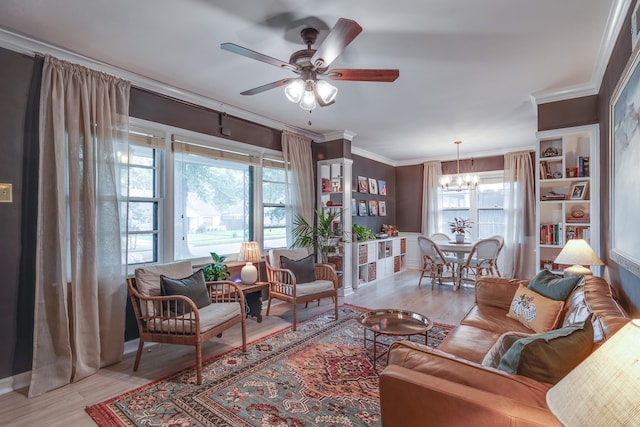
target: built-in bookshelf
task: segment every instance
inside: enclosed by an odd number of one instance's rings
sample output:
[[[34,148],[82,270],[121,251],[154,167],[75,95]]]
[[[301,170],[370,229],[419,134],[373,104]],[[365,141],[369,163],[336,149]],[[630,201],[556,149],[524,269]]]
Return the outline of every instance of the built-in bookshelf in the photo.
[[[536,196],[537,202],[536,221],[539,234],[536,240],[536,264],[540,269],[547,268],[556,272],[561,272],[565,266],[554,264],[555,259],[568,240],[578,238],[586,239],[598,255],[602,257],[599,239],[599,201],[600,193],[598,176],[599,166],[599,134],[598,125],[583,126],[539,132],[536,154]]]
[[[407,266],[407,241],[405,237],[389,237],[389,238],[353,243],[356,247],[355,254],[357,258],[355,262],[356,268],[354,272],[356,276],[353,280],[360,285],[366,284],[374,281],[390,277],[392,275],[406,270]]]
[[[339,216],[333,225],[335,234],[334,245],[335,251],[329,255],[328,262],[332,264],[338,273],[340,281],[340,295],[344,296],[353,292],[352,283],[352,245],[350,241],[352,225],[351,208],[351,180],[352,159],[338,158],[337,159],[323,160],[317,162],[317,169],[318,185],[317,189],[318,199],[317,204],[318,210],[338,212]]]

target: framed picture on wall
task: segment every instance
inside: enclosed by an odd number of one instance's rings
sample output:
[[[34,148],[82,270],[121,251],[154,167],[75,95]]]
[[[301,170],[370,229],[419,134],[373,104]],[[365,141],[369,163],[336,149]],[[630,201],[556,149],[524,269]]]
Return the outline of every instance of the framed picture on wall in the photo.
[[[361,216],[367,216],[368,214],[367,204],[366,200],[360,200],[358,204],[358,215]]]
[[[377,184],[377,180],[372,178],[369,178],[369,193],[372,194],[378,194]]]
[[[610,111],[609,129],[610,149],[610,175],[609,179],[610,187],[610,259],[640,278],[640,245],[638,245],[637,233],[628,231],[634,228],[634,219],[640,211],[640,200],[637,196],[640,185],[640,174],[638,174],[638,165],[640,161],[640,125],[638,121],[640,113],[640,49],[636,47],[613,93],[609,107]],[[632,22],[637,16],[637,10],[633,11]]]
[[[368,193],[369,191],[368,181],[366,177],[362,176],[358,176],[358,191],[361,193]]]
[[[378,189],[380,195],[385,196],[387,195],[386,181],[382,180],[379,180],[378,183],[379,184]]]
[[[378,204],[377,200],[369,200],[369,215],[372,216],[378,216]]]
[[[379,201],[379,216],[385,216],[387,215],[386,208],[386,202],[384,201]]]
[[[355,198],[352,198],[351,201],[351,214],[352,216],[356,216],[357,214],[357,203]]]

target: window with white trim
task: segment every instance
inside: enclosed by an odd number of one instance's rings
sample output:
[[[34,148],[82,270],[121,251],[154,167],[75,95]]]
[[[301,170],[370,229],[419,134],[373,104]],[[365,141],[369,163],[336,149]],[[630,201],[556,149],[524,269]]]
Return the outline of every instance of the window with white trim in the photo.
[[[477,189],[464,191],[446,190],[441,190],[441,210],[439,230],[452,236],[448,223],[453,221],[455,217],[472,220],[472,226],[467,237],[473,241],[497,235],[504,235],[505,220],[504,211],[504,177],[502,172],[498,173],[493,173],[480,175]]]

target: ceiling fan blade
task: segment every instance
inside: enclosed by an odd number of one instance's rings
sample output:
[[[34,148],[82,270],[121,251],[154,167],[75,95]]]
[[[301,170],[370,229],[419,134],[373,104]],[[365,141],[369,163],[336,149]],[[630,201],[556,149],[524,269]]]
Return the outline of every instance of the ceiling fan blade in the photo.
[[[355,21],[343,18],[340,18],[319,47],[311,59],[311,63],[318,69],[326,69],[342,52],[355,38],[362,30],[362,27]]]
[[[241,95],[253,95],[264,92],[271,89],[286,85],[286,84],[295,79],[293,78],[286,78],[281,80],[270,83],[241,92]]]
[[[221,43],[220,47],[224,50],[234,53],[272,65],[283,68],[287,68],[296,71],[298,70],[294,65],[249,49],[232,43]]]
[[[399,69],[333,69],[328,71],[326,75],[333,80],[367,81],[378,82],[393,82],[399,77]]]

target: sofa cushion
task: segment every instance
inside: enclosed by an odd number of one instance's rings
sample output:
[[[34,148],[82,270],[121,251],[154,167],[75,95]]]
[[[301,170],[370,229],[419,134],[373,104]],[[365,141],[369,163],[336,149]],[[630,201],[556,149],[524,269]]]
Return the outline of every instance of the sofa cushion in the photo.
[[[501,333],[480,329],[472,326],[460,325],[450,332],[437,349],[453,355],[457,357],[477,363],[481,363],[485,355],[499,337]]]
[[[499,308],[490,306],[474,305],[469,311],[461,323],[463,325],[473,326],[477,328],[495,332],[499,335],[506,332],[515,331],[527,333],[532,333],[531,329],[521,323],[517,320],[506,316],[509,308]]]
[[[309,255],[301,259],[294,260],[282,255],[280,257],[280,262],[281,268],[291,270],[296,279],[296,283],[308,283],[317,280],[315,269],[315,260],[313,255]]]
[[[509,311],[506,315],[517,320],[525,326],[538,333],[546,332],[554,328],[558,322],[564,303],[547,298],[521,284],[515,294]]]
[[[240,318],[241,311],[239,302],[229,302],[227,303],[212,303],[197,312],[200,322],[200,332],[203,333],[209,330],[235,318]],[[188,313],[181,316],[169,318],[161,318],[155,317],[149,323],[149,328],[157,332],[170,333],[189,333],[194,334],[196,331],[195,313]]]
[[[173,296],[180,295],[185,296],[192,300],[199,309],[205,307],[210,304],[209,293],[205,281],[203,269],[200,269],[193,274],[187,277],[178,279],[168,277],[164,275],[160,276],[161,291],[163,296]],[[192,309],[189,305],[179,302],[171,301],[171,305],[168,309],[172,312],[178,315],[189,313]]]
[[[498,368],[508,373],[523,375],[546,383],[555,384],[580,363],[591,353],[593,346],[593,329],[590,319],[586,321],[574,324],[541,334],[536,334],[516,340],[506,352],[500,361]]]
[[[580,276],[564,277],[553,273],[546,269],[544,269],[537,274],[528,284],[528,288],[548,298],[559,301],[565,301],[579,282],[584,280],[584,276]]]
[[[296,284],[296,297],[311,295],[334,290],[334,282],[329,280],[316,280],[309,282]]]

